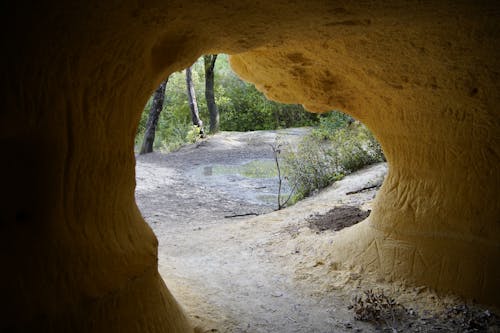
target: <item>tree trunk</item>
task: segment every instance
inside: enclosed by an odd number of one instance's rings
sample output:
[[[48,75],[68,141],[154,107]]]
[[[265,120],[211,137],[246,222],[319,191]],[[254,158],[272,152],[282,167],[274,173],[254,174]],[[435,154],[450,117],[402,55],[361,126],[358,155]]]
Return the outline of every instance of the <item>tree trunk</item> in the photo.
[[[215,101],[214,92],[214,68],[217,57],[217,54],[213,55],[204,55],[205,79],[205,95],[207,106],[209,112],[210,118],[210,133],[216,133],[219,129],[219,112]]]
[[[142,145],[139,154],[144,154],[153,152],[153,145],[155,137],[155,132],[159,117],[163,107],[166,87],[168,81],[168,77],[166,80],[161,83],[154,93],[152,105],[150,109],[148,120],[146,125],[146,129]]]
[[[186,69],[186,81],[188,97],[189,104],[191,112],[192,121],[195,126],[199,127],[200,131],[200,136],[203,136],[204,133],[203,128],[203,123],[199,116],[199,112],[197,103],[196,98],[195,91],[192,79],[191,66]]]

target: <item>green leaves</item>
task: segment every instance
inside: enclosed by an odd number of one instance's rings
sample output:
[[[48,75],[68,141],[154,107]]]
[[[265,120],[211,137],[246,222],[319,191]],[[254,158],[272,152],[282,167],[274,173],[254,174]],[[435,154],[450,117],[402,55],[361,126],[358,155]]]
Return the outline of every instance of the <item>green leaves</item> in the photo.
[[[291,184],[296,184],[296,200],[301,199],[341,179],[346,175],[369,164],[383,161],[384,158],[381,147],[366,127],[358,123],[353,123],[349,126],[350,121],[349,117],[338,112],[334,112],[321,118],[320,125],[313,130],[310,135],[304,138],[296,151],[288,151],[284,156],[285,167]]]
[[[333,113],[325,117],[305,111],[301,105],[288,105],[270,101],[251,84],[240,80],[230,68],[227,55],[218,55],[215,64],[215,80],[214,95],[220,114],[220,131],[236,131],[269,130],[282,128],[320,125],[318,130],[314,131],[315,135],[326,140],[334,132],[350,121],[350,117],[339,113]],[[189,136],[191,123],[184,72],[170,74],[164,104],[164,108],[161,113],[155,137],[155,148],[170,150],[190,141]],[[202,57],[192,65],[192,76],[195,89],[198,96],[203,96],[205,89],[205,61]],[[138,127],[136,143],[141,143],[151,102],[147,102]],[[200,116],[206,126],[209,126],[209,116],[205,98],[198,98],[198,104]],[[214,56],[210,55],[206,65],[213,64]]]

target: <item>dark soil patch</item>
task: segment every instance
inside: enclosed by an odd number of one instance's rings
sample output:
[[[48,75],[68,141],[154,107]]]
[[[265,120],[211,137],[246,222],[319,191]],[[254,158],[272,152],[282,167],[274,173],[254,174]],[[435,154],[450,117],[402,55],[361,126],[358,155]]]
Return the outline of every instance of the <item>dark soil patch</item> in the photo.
[[[367,218],[370,214],[371,210],[364,211],[355,206],[349,206],[345,205],[336,207],[325,214],[321,215],[313,215],[306,220],[309,222],[309,227],[320,232],[327,230],[331,230],[338,231],[342,229],[353,225]]]

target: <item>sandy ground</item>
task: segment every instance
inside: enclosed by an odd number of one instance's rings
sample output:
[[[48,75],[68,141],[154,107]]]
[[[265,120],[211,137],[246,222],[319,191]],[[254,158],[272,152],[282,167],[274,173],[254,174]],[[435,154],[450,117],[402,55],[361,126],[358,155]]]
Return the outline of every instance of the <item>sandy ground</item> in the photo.
[[[272,159],[273,155],[269,145],[278,137],[292,146],[306,133],[306,129],[290,129],[282,132],[264,131],[241,133],[222,133],[170,154],[154,153],[137,157],[136,175],[137,179],[136,199],[143,215],[159,239],[159,270],[169,288],[194,322],[208,332],[373,332],[376,326],[353,319],[353,313],[347,308],[354,296],[369,288],[382,288],[408,306],[414,306],[421,311],[424,307],[440,308],[457,300],[437,296],[424,288],[409,288],[372,279],[353,269],[344,269],[329,261],[325,250],[336,231],[311,229],[307,219],[314,215],[326,215],[336,206],[353,206],[369,211],[377,187],[349,195],[345,193],[381,184],[387,171],[387,165],[382,163],[371,166],[346,177],[329,188],[284,210],[275,211],[275,201],[268,199],[277,193],[277,178],[248,178],[236,173],[212,174],[214,166],[237,166],[251,161]],[[247,213],[263,214],[256,217],[227,217]],[[446,331],[426,329],[424,324],[411,332]],[[411,330],[398,329],[402,332]]]

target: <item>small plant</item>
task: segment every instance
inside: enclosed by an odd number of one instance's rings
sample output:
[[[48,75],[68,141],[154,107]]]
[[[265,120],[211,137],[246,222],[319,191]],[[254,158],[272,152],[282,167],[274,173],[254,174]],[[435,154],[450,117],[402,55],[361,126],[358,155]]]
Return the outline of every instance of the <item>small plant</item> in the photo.
[[[276,138],[274,143],[270,145],[273,152],[277,173],[278,181],[278,197],[277,195],[278,210],[284,209],[292,197],[295,190],[295,185],[291,190],[286,200],[282,201],[282,193],[283,180],[287,180],[289,177],[284,176],[280,166],[280,156],[283,144]]]
[[[347,308],[354,312],[354,318],[357,320],[371,322],[388,329],[393,333],[398,332],[397,329],[400,325],[400,323],[408,313],[405,307],[398,303],[392,298],[388,296],[381,290],[375,292],[372,290],[366,290],[362,296],[355,296],[352,302]]]
[[[189,143],[194,143],[196,142],[198,138],[202,137],[202,135],[201,128],[195,125],[192,125],[190,129],[187,133],[186,137],[186,141]]]

